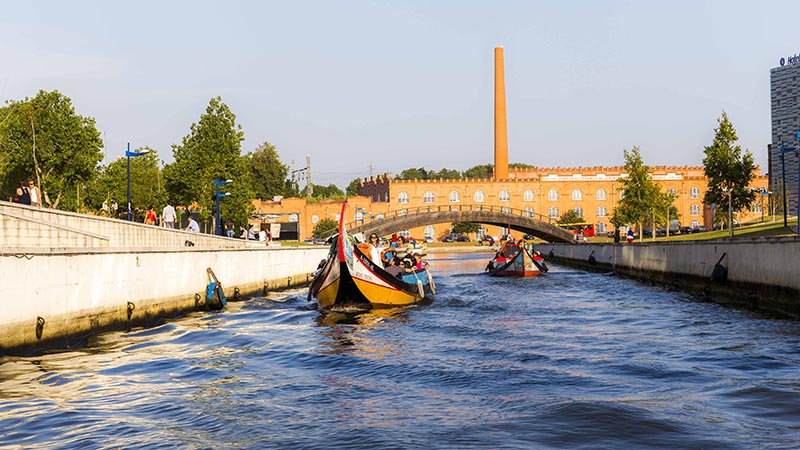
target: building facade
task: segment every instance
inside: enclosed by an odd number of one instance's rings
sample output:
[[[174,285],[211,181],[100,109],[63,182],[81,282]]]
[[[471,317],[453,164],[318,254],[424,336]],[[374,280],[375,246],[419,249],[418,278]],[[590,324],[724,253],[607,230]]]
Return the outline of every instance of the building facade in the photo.
[[[781,65],[770,70],[771,114],[772,144],[768,147],[770,180],[769,189],[781,204],[786,201],[788,215],[798,215],[798,186],[800,143],[798,136],[800,129],[800,57],[792,56],[788,58],[781,58]]]

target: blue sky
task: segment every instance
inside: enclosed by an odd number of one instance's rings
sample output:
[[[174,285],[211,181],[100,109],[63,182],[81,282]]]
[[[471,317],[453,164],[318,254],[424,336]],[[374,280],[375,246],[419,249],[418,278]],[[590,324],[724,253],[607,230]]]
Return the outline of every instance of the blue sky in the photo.
[[[0,101],[34,96],[40,90],[58,90],[71,98],[78,114],[94,117],[106,143],[106,163],[123,154],[126,144],[153,147],[166,162],[172,161],[171,145],[179,143],[216,95],[232,109],[245,132],[244,153],[266,141],[273,143],[283,162],[304,168],[306,154],[311,154],[313,183],[344,185],[355,178],[412,167],[463,169],[493,162],[493,47],[504,46],[508,112],[509,160],[547,167],[622,165],[624,150],[638,144],[647,165],[701,165],[704,146],[711,144],[716,120],[725,109],[737,130],[742,147],[752,151],[763,172],[767,171],[766,146],[771,139],[769,73],[781,58],[800,52],[800,2],[794,1],[390,1],[147,1],[131,2],[45,1],[25,2],[0,0]]]

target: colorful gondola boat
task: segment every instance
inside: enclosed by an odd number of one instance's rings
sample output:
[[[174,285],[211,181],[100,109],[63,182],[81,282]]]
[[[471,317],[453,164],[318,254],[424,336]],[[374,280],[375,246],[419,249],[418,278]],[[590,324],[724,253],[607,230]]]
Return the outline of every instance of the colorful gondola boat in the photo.
[[[548,272],[548,268],[543,258],[530,246],[524,241],[515,242],[511,241],[506,241],[494,257],[487,265],[486,269],[491,276],[504,277],[523,277],[539,275]]]
[[[399,307],[431,302],[435,294],[435,285],[429,270],[425,268],[406,273],[400,277],[396,277],[385,271],[381,265],[373,262],[369,256],[360,250],[355,238],[347,233],[344,224],[346,202],[344,202],[340,216],[339,233],[332,243],[330,252],[325,264],[310,286],[309,297],[317,298],[317,304],[320,309],[366,309]]]

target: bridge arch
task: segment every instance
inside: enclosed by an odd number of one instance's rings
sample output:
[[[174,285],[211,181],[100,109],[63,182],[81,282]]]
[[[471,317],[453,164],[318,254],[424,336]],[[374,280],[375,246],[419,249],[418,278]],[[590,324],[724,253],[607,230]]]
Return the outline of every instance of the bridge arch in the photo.
[[[469,222],[506,227],[524,234],[530,234],[549,242],[573,242],[574,236],[570,231],[561,228],[552,223],[550,218],[535,214],[520,209],[490,205],[477,205],[468,204],[460,205],[421,206],[421,207],[392,211],[377,218],[371,217],[369,221],[360,220],[346,224],[348,232],[353,233],[361,232],[367,234],[375,232],[380,235],[386,235],[406,229],[415,228],[438,223]]]

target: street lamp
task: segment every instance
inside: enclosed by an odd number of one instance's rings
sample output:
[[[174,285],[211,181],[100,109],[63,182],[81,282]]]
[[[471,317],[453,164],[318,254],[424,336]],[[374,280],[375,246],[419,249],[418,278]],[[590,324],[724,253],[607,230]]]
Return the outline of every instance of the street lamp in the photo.
[[[231,195],[229,192],[221,194],[219,191],[219,186],[228,184],[232,182],[230,179],[226,180],[216,180],[215,178],[214,182],[216,195],[215,194],[216,208],[216,216],[215,235],[221,236],[220,209],[220,198],[225,197]]]
[[[761,223],[764,223],[764,207],[763,209],[764,197],[766,195],[770,195],[773,193],[772,192],[762,188],[760,191],[761,199],[761,208],[762,216]]]
[[[147,149],[140,151],[130,151],[130,143],[127,143],[127,149],[125,155],[127,159],[127,220],[131,222],[131,198],[130,175],[130,157],[137,157],[149,153],[149,150]]]
[[[723,187],[721,192],[727,193],[728,199],[728,219],[729,237],[733,237],[733,233],[732,210],[732,188]]]

